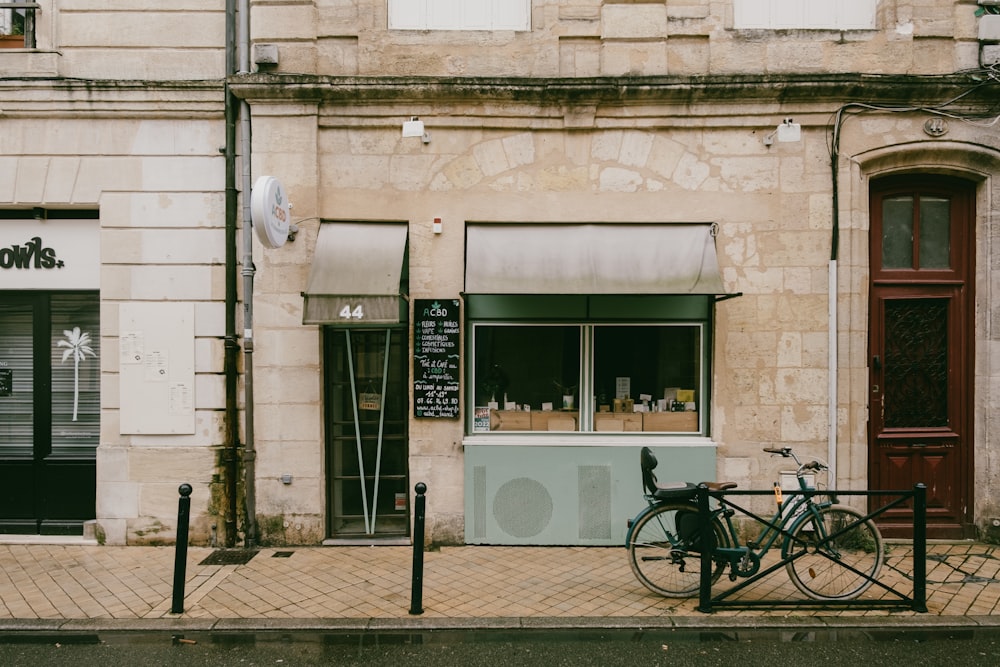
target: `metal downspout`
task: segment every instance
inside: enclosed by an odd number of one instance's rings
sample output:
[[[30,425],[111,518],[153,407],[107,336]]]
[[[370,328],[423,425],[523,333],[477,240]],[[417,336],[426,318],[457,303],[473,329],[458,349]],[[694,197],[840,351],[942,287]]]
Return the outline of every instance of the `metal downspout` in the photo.
[[[250,207],[251,181],[251,133],[249,104],[244,100],[240,100],[240,149],[242,173],[243,213],[242,223],[243,259],[242,271],[244,294],[244,350],[245,424],[244,475],[246,514],[245,545],[252,548],[257,542],[255,498],[255,470],[253,372],[253,280],[255,272],[252,255],[252,227]],[[250,53],[250,31],[249,0],[239,0],[239,74],[249,74]]]
[[[828,478],[830,486],[838,489],[838,452],[837,447],[838,425],[838,308],[838,269],[837,265],[839,246],[839,179],[838,175],[840,130],[842,107],[835,116],[831,146],[832,212],[831,253],[829,264],[828,289],[828,366],[829,370],[828,405],[828,461],[829,469]]]
[[[224,87],[225,101],[225,260],[225,326],[224,349],[225,409],[225,440],[223,455],[226,506],[224,519],[225,547],[234,547],[236,540],[238,506],[237,502],[238,484],[239,415],[237,395],[238,387],[238,369],[237,365],[239,345],[236,333],[236,306],[237,302],[236,257],[238,198],[236,183],[236,101],[227,83]],[[226,77],[235,71],[235,0],[226,0],[226,33],[225,37]]]

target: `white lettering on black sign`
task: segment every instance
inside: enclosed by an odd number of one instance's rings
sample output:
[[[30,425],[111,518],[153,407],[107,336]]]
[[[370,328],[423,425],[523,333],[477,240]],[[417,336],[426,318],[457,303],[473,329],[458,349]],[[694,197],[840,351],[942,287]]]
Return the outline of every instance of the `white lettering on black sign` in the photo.
[[[460,324],[460,302],[456,299],[439,300],[431,299],[416,299],[414,308],[414,416],[425,418],[459,418],[460,379],[459,374]]]

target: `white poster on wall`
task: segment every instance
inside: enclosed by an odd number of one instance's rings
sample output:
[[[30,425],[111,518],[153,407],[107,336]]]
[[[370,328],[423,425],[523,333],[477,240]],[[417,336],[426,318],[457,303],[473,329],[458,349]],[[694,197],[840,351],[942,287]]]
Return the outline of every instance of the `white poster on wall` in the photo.
[[[147,303],[124,303],[119,306],[120,382],[120,433],[125,434],[191,434],[195,432],[194,359],[194,306],[188,303],[151,302]]]

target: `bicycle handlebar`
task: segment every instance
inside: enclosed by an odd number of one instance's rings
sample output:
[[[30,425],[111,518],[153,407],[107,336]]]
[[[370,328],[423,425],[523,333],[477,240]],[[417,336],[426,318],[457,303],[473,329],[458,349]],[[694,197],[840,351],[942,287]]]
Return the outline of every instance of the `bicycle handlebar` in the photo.
[[[787,458],[791,456],[791,448],[787,447],[781,448],[772,448],[766,447],[762,450],[767,453],[780,455]]]

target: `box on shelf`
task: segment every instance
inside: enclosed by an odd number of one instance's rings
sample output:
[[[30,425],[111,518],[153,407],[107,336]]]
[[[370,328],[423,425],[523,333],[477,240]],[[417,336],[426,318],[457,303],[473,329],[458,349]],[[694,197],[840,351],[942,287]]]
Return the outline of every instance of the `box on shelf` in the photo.
[[[698,430],[698,412],[686,411],[684,412],[653,412],[641,413],[643,421],[642,431],[682,431],[689,432]]]
[[[526,431],[531,430],[531,418],[532,412],[509,410],[490,410],[490,430],[511,431]]]
[[[532,411],[530,414],[531,431],[577,431],[577,416],[576,412],[564,411]]]
[[[599,412],[594,414],[594,427],[596,431],[613,432],[637,432],[642,431],[642,413],[601,413]]]

